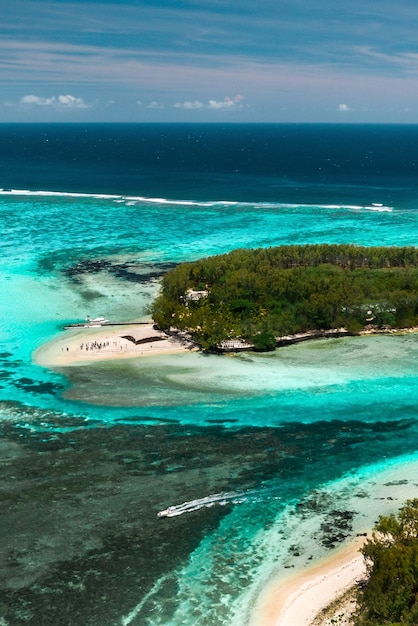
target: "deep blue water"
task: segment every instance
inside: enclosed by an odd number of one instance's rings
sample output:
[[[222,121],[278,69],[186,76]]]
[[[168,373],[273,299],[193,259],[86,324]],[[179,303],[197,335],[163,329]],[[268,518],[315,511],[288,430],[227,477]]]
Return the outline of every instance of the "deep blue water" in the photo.
[[[401,199],[406,201],[417,198],[418,130],[416,126],[346,125],[151,125],[105,125],[29,125],[0,125],[0,167],[3,187],[167,197],[175,199],[294,202],[345,202],[361,197],[363,202],[374,201],[377,196],[385,203]]]
[[[214,432],[223,446],[254,428],[253,439],[263,441],[263,462],[256,471],[259,451],[244,455],[241,470],[228,480],[230,457],[224,452],[210,469],[181,486],[184,499],[208,496],[209,483],[219,491],[248,490],[190,551],[188,558],[162,574],[128,601],[120,589],[122,612],[118,624],[218,626],[246,623],[260,583],[287,566],[295,543],[306,564],[309,555],[320,556],[325,548],[313,538],[338,499],[355,512],[353,528],[365,528],[389,502],[387,492],[362,519],[364,506],[349,500],[362,484],[371,499],[381,476],[395,466],[396,479],[414,491],[417,443],[417,336],[355,338],[298,345],[267,355],[244,355],[235,358],[189,354],[69,368],[53,372],[32,363],[33,352],[46,341],[62,335],[65,323],[97,315],[120,321],[142,320],[158,288],[158,276],[171,264],[239,248],[298,243],[345,242],[366,245],[417,245],[418,235],[418,126],[237,125],[6,125],[0,126],[0,221],[1,225],[0,394],[2,420],[23,429],[55,434],[83,424],[93,432],[95,427],[118,425],[145,425],[150,434],[179,427],[178,440],[187,440],[191,460],[205,453],[202,442]],[[183,483],[184,452],[165,471],[159,457],[144,469],[163,480],[155,499],[166,506],[178,504],[163,477]],[[309,502],[314,489],[323,495],[322,508],[293,509],[295,502]],[[183,546],[195,526],[197,511],[184,524],[177,539]],[[145,537],[148,542],[158,542],[158,527]],[[303,542],[294,520],[307,525]],[[172,442],[172,456],[180,455]]]

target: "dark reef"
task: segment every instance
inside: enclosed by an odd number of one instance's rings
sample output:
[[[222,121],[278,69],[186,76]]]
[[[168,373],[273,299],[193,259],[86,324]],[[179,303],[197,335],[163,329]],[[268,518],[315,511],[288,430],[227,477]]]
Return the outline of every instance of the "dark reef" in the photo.
[[[169,519],[158,519],[157,512],[169,506],[223,491],[260,488],[265,482],[273,479],[288,498],[293,496],[302,515],[315,515],[320,510],[334,512],[325,518],[318,540],[330,548],[350,534],[352,512],[330,507],[314,489],[354,466],[367,454],[370,462],[387,454],[403,453],[414,444],[416,424],[414,420],[375,424],[340,422],[290,425],[279,428],[230,428],[220,425],[201,427],[172,423],[104,425],[9,403],[7,407],[14,420],[0,423],[0,496],[2,505],[0,509],[0,615],[8,625],[113,626],[141,600],[161,576],[183,564],[205,535],[217,526],[233,505],[214,506]],[[340,463],[329,466],[330,450]],[[137,626],[145,622],[141,613],[133,623]],[[296,547],[292,556],[298,558]]]

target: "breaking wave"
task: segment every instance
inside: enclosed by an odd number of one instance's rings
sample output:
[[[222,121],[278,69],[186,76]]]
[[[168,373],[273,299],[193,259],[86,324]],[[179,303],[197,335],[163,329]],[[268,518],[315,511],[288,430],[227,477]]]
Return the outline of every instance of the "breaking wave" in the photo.
[[[138,202],[174,206],[184,206],[203,207],[207,208],[214,207],[237,207],[244,208],[248,207],[262,209],[306,209],[313,208],[333,210],[392,212],[394,207],[385,205],[380,203],[373,203],[362,205],[340,204],[318,204],[275,202],[248,202],[224,200],[203,201],[184,199],[173,199],[161,197],[153,197],[95,193],[72,192],[43,190],[17,189],[2,189],[0,191],[0,196],[13,196],[52,197],[94,199],[113,200],[118,203],[122,203],[133,206]]]

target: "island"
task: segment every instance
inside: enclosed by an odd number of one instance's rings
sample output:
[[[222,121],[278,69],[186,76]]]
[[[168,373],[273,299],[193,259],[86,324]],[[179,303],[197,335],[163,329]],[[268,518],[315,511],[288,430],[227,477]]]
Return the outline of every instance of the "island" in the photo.
[[[174,329],[207,351],[273,350],[279,345],[320,336],[336,336],[366,332],[389,332],[395,329],[414,328],[418,322],[418,249],[414,247],[370,247],[347,244],[316,244],[312,245],[293,245],[254,249],[238,249],[229,253],[180,264],[166,273],[162,279],[161,291],[151,308],[152,317],[159,328],[168,332]]]
[[[272,351],[278,347],[322,337],[340,337],[350,335],[416,331],[418,326],[418,247],[368,247],[345,244],[316,244],[299,246],[294,245],[255,249],[238,249],[229,253],[182,263],[169,270],[161,279],[160,293],[148,311],[151,317],[148,321],[116,323],[101,319],[67,325],[66,333],[40,347],[34,355],[35,363],[49,367],[84,364],[94,361],[132,358],[195,350],[211,352]]]

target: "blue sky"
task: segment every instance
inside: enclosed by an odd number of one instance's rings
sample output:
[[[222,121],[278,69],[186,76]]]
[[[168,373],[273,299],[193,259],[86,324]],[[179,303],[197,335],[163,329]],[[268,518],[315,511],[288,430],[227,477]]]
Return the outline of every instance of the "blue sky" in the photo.
[[[137,122],[418,122],[418,2],[414,0],[251,0],[98,0],[1,0],[0,27],[0,121],[55,122],[122,121]]]

